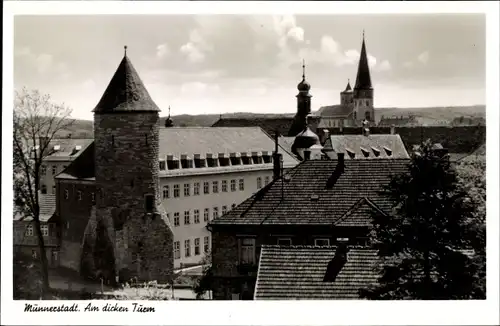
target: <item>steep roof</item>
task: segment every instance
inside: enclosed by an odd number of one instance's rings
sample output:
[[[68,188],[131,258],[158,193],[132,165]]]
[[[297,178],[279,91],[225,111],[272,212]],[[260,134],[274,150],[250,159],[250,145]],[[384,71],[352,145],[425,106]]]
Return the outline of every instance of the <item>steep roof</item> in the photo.
[[[106,89],[101,99],[93,111],[93,112],[98,113],[129,112],[159,112],[160,110],[151,98],[139,76],[128,57],[125,55]]]
[[[55,178],[58,179],[82,179],[93,180],[95,176],[95,166],[94,161],[95,156],[94,143],[93,141],[79,156],[79,157],[72,162],[68,167],[58,174]]]
[[[351,93],[352,91],[351,84],[350,86],[350,81],[348,81],[346,88],[342,93]]]
[[[356,81],[354,89],[356,90],[363,89],[372,89],[372,86],[370,73],[369,66],[366,49],[364,37],[363,35],[363,40],[362,45],[357,74]]]
[[[263,245],[262,247],[254,297],[257,300],[285,300],[308,299],[359,299],[359,290],[377,281],[378,275],[375,268],[377,266],[378,258],[376,250],[355,247],[350,249],[347,255],[347,261],[333,282],[327,282],[323,281],[329,262],[334,258],[336,247],[290,246],[271,246]]]
[[[58,138],[56,139],[52,139],[49,145],[49,149],[51,152],[51,154],[44,158],[44,161],[66,161],[73,160],[81,154],[94,140],[90,138],[81,139],[63,138]]]
[[[409,155],[401,138],[398,134],[371,134],[367,136],[363,135],[331,135],[325,143],[324,148],[325,153],[332,159],[336,159],[338,153],[344,153],[346,159],[374,160],[375,159],[408,159]]]
[[[50,218],[54,215],[56,206],[56,196],[52,194],[42,194],[39,190],[38,197],[39,197],[40,219],[41,222],[48,222]],[[34,219],[30,216],[26,216],[16,211],[14,215],[14,220],[19,221],[31,221]]]
[[[213,220],[211,225],[288,225],[292,224],[297,225],[333,225],[338,221],[361,199],[366,197],[381,211],[387,213],[391,211],[392,203],[379,192],[387,185],[393,175],[407,171],[408,159],[380,160],[345,160],[343,172],[338,161],[334,160],[314,160],[304,161],[291,170],[282,178],[275,180],[226,214]]]
[[[321,116],[322,117],[348,117],[351,113],[352,115],[352,107],[346,106],[348,105],[344,105],[338,104],[340,105],[336,105],[324,106],[320,108]]]

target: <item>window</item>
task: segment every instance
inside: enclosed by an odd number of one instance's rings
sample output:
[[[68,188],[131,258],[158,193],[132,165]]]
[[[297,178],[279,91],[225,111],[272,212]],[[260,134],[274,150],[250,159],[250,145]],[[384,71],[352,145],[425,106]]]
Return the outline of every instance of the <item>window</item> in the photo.
[[[42,236],[48,236],[49,234],[49,229],[48,225],[41,225],[41,228]]]
[[[175,212],[174,215],[174,226],[179,226],[180,224],[180,216],[179,212]]]
[[[244,179],[239,179],[239,189],[240,191],[244,191]]]
[[[199,224],[200,222],[200,213],[198,209],[195,209],[194,212],[194,222],[195,224]]]
[[[92,203],[95,203],[95,193],[93,192],[91,192],[91,199]]]
[[[209,210],[210,209],[206,208],[204,210],[204,220],[206,223],[209,219]]]
[[[337,238],[336,241],[339,242],[349,242],[349,238]]]
[[[31,224],[29,225],[28,226],[26,230],[26,236],[33,236],[34,232],[33,224],[32,226]]]
[[[54,164],[52,167],[52,175],[55,175],[57,171],[57,168]]]
[[[159,169],[162,170],[166,170],[166,164],[165,160],[160,160],[159,163]]]
[[[208,253],[209,251],[209,236],[205,236],[204,239],[204,253]]]
[[[257,189],[263,188],[262,187],[262,179],[263,178],[259,177],[257,179]]]
[[[64,194],[64,198],[67,199],[69,198],[69,193],[68,189],[65,189]]]
[[[82,199],[82,191],[78,190],[77,192],[78,200],[81,201]]]
[[[330,243],[329,239],[322,238],[320,239],[315,239],[315,246],[329,246],[330,244]]]
[[[278,238],[277,243],[278,245],[283,246],[291,246],[292,244],[292,242],[290,238]]]
[[[213,193],[218,193],[218,181],[213,181]]]
[[[213,219],[216,219],[218,216],[218,207],[214,207],[213,210]]]
[[[195,249],[194,255],[196,256],[200,255],[200,238],[196,238],[194,242],[194,251]]]
[[[185,257],[190,257],[191,253],[190,246],[190,239],[186,240],[185,241]]]
[[[40,174],[40,175],[44,176],[46,173],[46,165],[41,165]]]
[[[194,184],[194,195],[196,196],[200,194],[200,184],[201,183],[197,182],[195,183]]]
[[[365,119],[369,121],[370,121],[370,112],[368,111],[366,112],[365,113]]]
[[[243,238],[241,239],[240,240],[240,264],[254,264],[255,262],[255,239],[251,238]]]
[[[153,195],[147,194],[149,195],[145,195],[145,206],[146,212],[152,212],[154,207],[154,199]]]
[[[222,215],[226,214],[227,210],[227,206],[222,206]]]
[[[228,188],[227,190],[227,180],[222,180],[222,192],[227,192]]]
[[[180,188],[179,184],[175,184],[174,187],[174,197],[176,198],[180,196]]]
[[[184,196],[186,197],[190,196],[190,184],[186,184],[188,183],[184,184]]]
[[[47,189],[46,185],[41,185],[41,193],[43,194],[47,194]]]
[[[230,183],[231,191],[234,192],[236,191],[236,180],[231,180]]]
[[[190,211],[188,210],[189,211],[185,211],[184,214],[184,223],[185,225],[189,225],[190,223]]]
[[[265,179],[265,185],[267,186],[269,184],[269,180],[270,180],[269,176],[266,176]]]
[[[180,259],[180,241],[175,241],[174,244],[174,259]]]
[[[167,185],[163,187],[163,197],[164,199],[169,198],[169,186]]]
[[[33,249],[35,250],[32,250],[32,258],[36,259],[37,257],[37,250]]]
[[[369,106],[369,101],[366,101],[366,106]]]
[[[356,121],[357,117],[357,112],[354,112],[353,115],[353,116]]]
[[[204,182],[204,194],[209,194],[209,182]]]

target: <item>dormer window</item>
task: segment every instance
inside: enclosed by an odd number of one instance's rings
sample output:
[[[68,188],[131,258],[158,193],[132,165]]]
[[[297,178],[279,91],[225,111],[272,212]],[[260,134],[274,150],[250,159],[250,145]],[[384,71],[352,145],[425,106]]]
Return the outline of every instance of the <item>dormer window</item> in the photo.
[[[262,157],[258,154],[261,154],[257,152],[253,152],[252,155],[252,160],[253,164],[261,164],[262,162]]]
[[[330,240],[326,238],[317,238],[319,239],[315,239],[315,246],[329,246],[330,244]]]
[[[352,150],[348,148],[346,148],[346,151],[351,159],[354,159],[355,157],[355,152]]]
[[[199,154],[195,154],[194,157],[194,166],[197,168],[202,168],[206,167],[206,162],[205,158],[201,157],[201,155]]]
[[[241,163],[241,159],[239,153],[230,153],[230,159],[231,165],[240,165]]]
[[[181,166],[183,169],[192,168],[193,164],[192,160],[186,155],[182,155],[181,158]]]
[[[366,149],[362,147],[360,147],[361,150],[363,155],[365,156],[363,157],[369,157],[370,152]]]
[[[388,156],[392,156],[392,150],[389,148],[384,146],[384,149],[387,155]]]
[[[159,161],[159,167],[160,171],[162,171],[166,170],[166,164],[165,159],[164,161],[163,159]]]
[[[248,165],[252,164],[252,160],[250,156],[249,157],[246,153],[242,153],[241,156],[241,158],[243,165]]]
[[[380,150],[378,148],[372,147],[371,148],[375,156],[378,157],[380,154]]]
[[[61,146],[59,145],[54,145],[53,150],[55,151],[59,151],[61,148]]]
[[[219,166],[229,166],[230,164],[230,158],[224,153],[220,153],[219,156]]]

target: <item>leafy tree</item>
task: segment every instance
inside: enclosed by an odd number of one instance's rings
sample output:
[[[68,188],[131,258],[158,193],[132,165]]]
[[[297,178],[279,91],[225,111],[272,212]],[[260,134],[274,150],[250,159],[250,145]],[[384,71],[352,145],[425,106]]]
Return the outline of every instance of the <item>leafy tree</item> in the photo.
[[[478,236],[478,222],[474,215],[474,203],[466,190],[460,183],[456,172],[447,158],[433,149],[431,143],[427,141],[412,156],[407,172],[394,176],[388,186],[381,192],[394,203],[393,212],[390,216],[374,216],[373,242],[381,257],[380,271],[381,275],[377,283],[359,292],[361,297],[371,299],[460,299],[483,298],[485,294],[481,287],[481,278],[477,262],[474,258],[480,249],[475,240]]]
[[[194,293],[195,292],[197,299],[201,299],[206,292],[212,290],[212,284],[213,276],[211,262],[211,254],[207,252],[205,256],[201,262],[203,266],[203,272],[201,277],[197,281],[193,288]]]
[[[14,194],[14,206],[15,212],[33,218],[40,254],[40,259],[42,274],[43,293],[49,293],[48,265],[43,236],[41,231],[39,194],[40,184],[40,173],[43,162],[47,156],[53,154],[49,145],[51,140],[56,137],[58,133],[70,127],[74,120],[68,119],[72,111],[63,105],[58,105],[51,103],[49,95],[44,95],[35,90],[23,89],[15,92],[13,120],[13,172]]]

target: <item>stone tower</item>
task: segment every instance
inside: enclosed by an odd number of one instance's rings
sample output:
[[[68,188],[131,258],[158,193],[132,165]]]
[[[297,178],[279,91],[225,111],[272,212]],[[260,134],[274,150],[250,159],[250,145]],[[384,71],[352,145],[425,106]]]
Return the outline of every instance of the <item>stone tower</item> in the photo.
[[[370,122],[375,122],[374,109],[374,105],[373,101],[374,97],[367,55],[364,35],[363,31],[363,39],[356,80],[353,93],[354,108],[353,115],[354,120],[358,123],[366,119]]]
[[[307,121],[307,117],[311,112],[311,98],[312,96],[309,92],[311,85],[306,81],[305,76],[305,61],[302,66],[303,70],[302,81],[296,86],[299,92],[296,96],[297,100],[297,112],[289,132],[288,136],[295,136],[303,131]]]
[[[95,176],[98,195],[96,200],[95,217],[98,222],[102,222],[113,248],[115,278],[125,281],[133,277],[143,280],[169,281],[173,270],[173,234],[165,211],[161,203],[159,191],[159,109],[148,93],[127,55],[125,46],[125,54],[101,99],[94,110]]]

